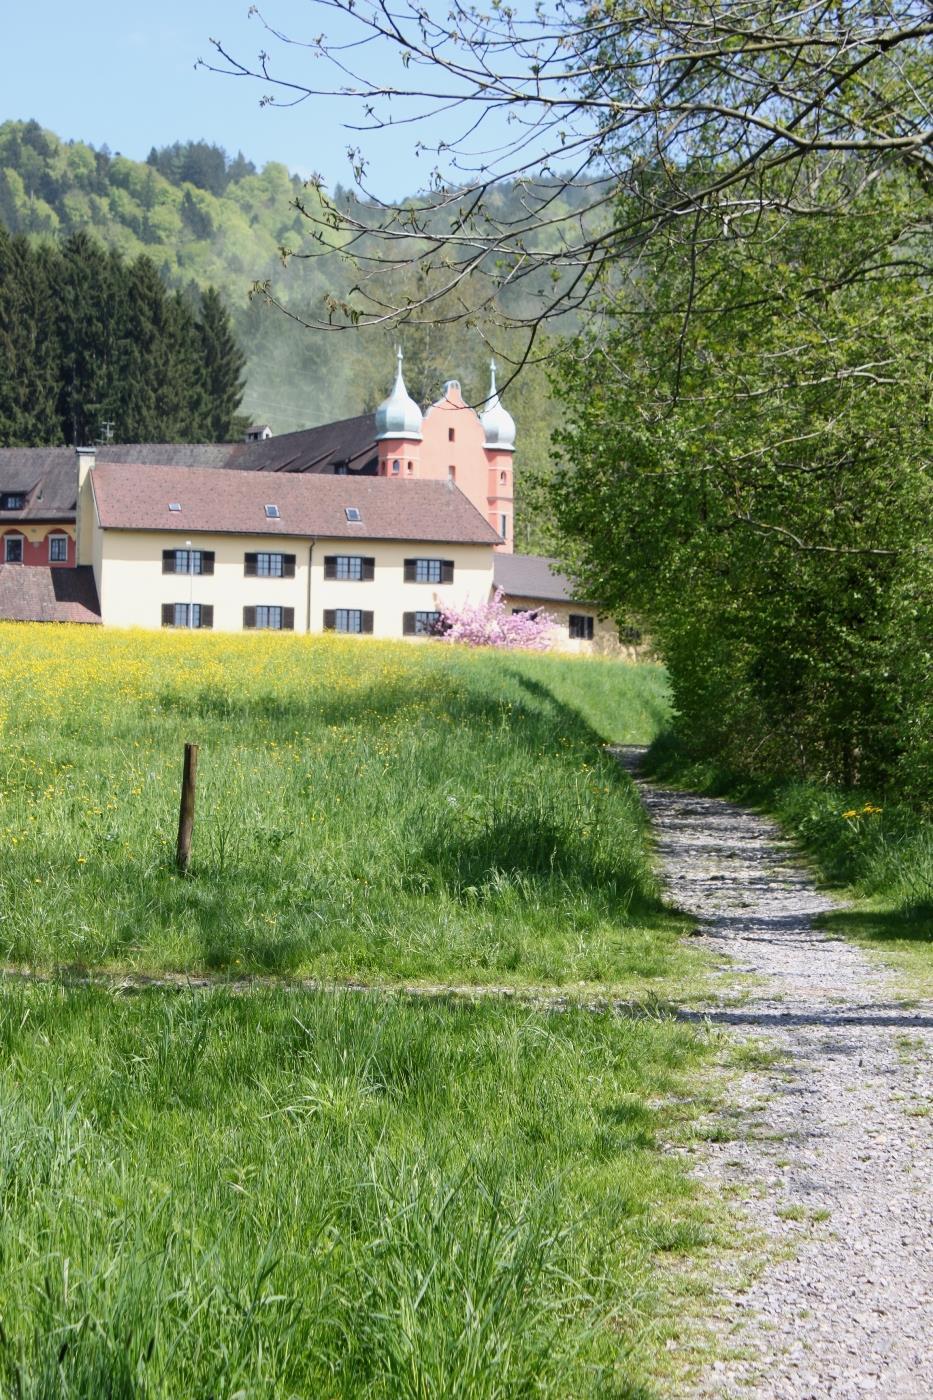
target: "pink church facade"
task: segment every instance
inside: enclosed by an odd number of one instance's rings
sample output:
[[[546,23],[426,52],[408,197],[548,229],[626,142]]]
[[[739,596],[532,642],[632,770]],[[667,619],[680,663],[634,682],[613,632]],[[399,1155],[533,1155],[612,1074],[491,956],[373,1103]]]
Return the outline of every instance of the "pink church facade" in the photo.
[[[514,551],[514,482],[513,463],[515,424],[499,401],[493,370],[490,395],[481,415],[465,402],[458,381],[447,381],[442,397],[422,414],[405,389],[400,351],[396,381],[391,394],[376,411],[378,475],[400,482],[419,479],[448,481],[462,492],[499,535],[498,552]]]

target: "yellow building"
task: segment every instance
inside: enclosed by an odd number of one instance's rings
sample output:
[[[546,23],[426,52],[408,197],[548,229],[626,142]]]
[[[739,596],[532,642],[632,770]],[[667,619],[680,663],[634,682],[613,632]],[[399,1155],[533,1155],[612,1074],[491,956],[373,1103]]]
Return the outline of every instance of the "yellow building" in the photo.
[[[428,635],[441,607],[485,600],[492,587],[493,548],[501,541],[497,532],[452,483],[424,480],[397,483],[376,477],[274,474],[110,463],[95,465],[91,454],[81,454],[77,516],[78,564],[93,568],[102,623],[128,627],[190,627],[229,631],[260,629],[318,632],[329,630],[386,637]]]

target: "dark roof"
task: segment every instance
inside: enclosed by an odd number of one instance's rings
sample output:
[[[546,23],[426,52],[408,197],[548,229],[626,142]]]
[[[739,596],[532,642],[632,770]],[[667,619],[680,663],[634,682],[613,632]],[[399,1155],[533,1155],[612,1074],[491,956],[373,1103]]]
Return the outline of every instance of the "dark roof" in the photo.
[[[558,571],[556,561],[547,557],[501,553],[496,553],[494,561],[494,585],[503,589],[507,596],[554,601],[574,601],[573,585],[568,577]]]
[[[331,473],[344,468],[350,474],[376,475],[377,463],[374,417],[371,413],[259,441],[216,444],[107,444],[96,448],[97,463],[128,462],[149,465],[216,468],[268,472]],[[0,521],[71,520],[75,518],[77,469],[75,450],[70,447],[0,448],[0,493],[25,493],[28,499],[22,511],[0,512]]]
[[[75,516],[77,475],[76,454],[72,448],[0,448],[0,494],[21,493],[26,496],[24,509],[16,511],[0,511],[0,523],[34,520],[73,520]]]
[[[14,621],[100,623],[100,611],[93,571],[90,566],[52,568],[17,564],[0,564],[0,619]]]
[[[458,488],[447,482],[395,480],[386,478],[283,474],[271,479],[259,473],[108,463],[96,467],[91,476],[101,527],[115,529],[361,539],[388,539],[462,543],[495,544],[500,538]],[[359,523],[348,522],[346,509],[357,506],[363,516]],[[277,505],[280,518],[267,518],[265,505]],[[181,504],[181,511],[169,511],[169,503]]]
[[[377,467],[376,433],[374,415],[369,413],[312,428],[272,437],[262,441],[231,445],[225,462],[214,464],[242,470],[270,472],[307,472],[332,473],[338,467],[346,467],[348,472],[375,475]],[[172,456],[163,456],[162,461],[170,466],[176,464]],[[126,452],[122,460],[141,460]]]

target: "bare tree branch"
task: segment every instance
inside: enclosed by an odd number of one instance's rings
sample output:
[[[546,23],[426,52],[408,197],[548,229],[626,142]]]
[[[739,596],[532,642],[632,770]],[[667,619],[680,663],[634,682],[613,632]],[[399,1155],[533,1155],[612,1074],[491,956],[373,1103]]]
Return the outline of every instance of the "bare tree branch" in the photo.
[[[532,331],[585,306],[592,293],[654,238],[674,238],[696,257],[695,232],[714,215],[724,236],[748,235],[757,216],[836,217],[872,182],[896,170],[910,170],[926,189],[933,188],[933,14],[921,0],[840,0],[791,6],[776,0],[686,0],[681,4],[561,0],[527,18],[500,2],[485,12],[461,0],[434,14],[417,0],[310,0],[321,31],[309,38],[290,36],[255,5],[251,10],[274,48],[245,63],[216,39],[210,70],[265,84],[263,101],[284,106],[326,95],[347,101],[349,131],[372,132],[403,124],[419,132],[415,148],[438,159],[425,192],[398,209],[372,195],[364,153],[351,148],[358,194],[337,202],[318,179],[298,206],[307,222],[309,245],[284,252],[287,257],[345,256],[359,273],[351,296],[331,303],[313,325],[328,329],[439,315],[448,320],[466,316],[466,305]],[[425,269],[430,287],[419,301],[392,300],[384,273],[403,260]],[[496,191],[505,183],[515,196],[504,214]],[[285,70],[294,55],[304,56],[297,74]]]

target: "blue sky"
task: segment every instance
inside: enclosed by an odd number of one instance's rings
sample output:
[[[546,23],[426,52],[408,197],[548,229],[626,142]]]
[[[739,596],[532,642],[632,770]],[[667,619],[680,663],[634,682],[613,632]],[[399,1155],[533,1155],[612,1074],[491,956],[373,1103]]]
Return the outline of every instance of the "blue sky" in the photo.
[[[253,81],[220,77],[194,68],[198,57],[211,58],[210,37],[219,38],[234,53],[250,62],[270,41],[256,18],[248,18],[248,0],[158,0],[158,4],[127,0],[45,0],[31,4],[9,0],[3,7],[2,30],[6,57],[0,101],[0,120],[33,118],[65,139],[79,139],[144,160],[151,146],[204,137],[234,152],[239,148],[259,165],[275,159],[304,175],[319,171],[329,185],[352,182],[345,149],[360,138],[341,127],[352,111],[338,100],[313,99],[287,110],[259,106],[265,87]],[[431,161],[414,155],[410,128],[365,138],[374,191],[386,199],[416,190],[427,178]],[[320,30],[320,17],[306,0],[266,0],[265,11],[285,32],[308,36]],[[313,60],[305,53],[292,49],[280,59],[296,75]]]

